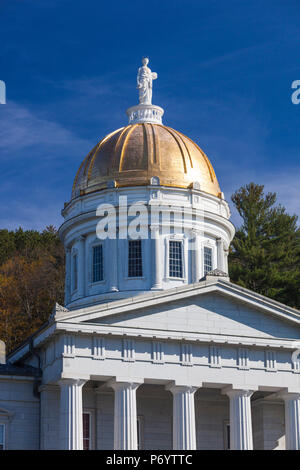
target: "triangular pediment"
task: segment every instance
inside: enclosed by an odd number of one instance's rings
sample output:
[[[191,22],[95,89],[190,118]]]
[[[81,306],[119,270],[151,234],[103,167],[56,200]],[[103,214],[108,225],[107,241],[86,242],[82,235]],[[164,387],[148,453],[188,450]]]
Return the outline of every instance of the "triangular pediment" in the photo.
[[[248,337],[260,337],[296,339],[300,338],[300,312],[228,282],[217,281],[213,283],[200,283],[189,286],[183,288],[143,295],[121,301],[113,302],[104,306],[92,307],[67,313],[61,316],[60,321],[107,325],[137,329],[155,329],[161,331],[199,333]]]

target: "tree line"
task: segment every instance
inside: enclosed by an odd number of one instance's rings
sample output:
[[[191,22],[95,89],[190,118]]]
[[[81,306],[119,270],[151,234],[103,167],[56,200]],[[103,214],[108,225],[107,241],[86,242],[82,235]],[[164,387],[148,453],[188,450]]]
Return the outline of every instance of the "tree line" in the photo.
[[[300,310],[300,229],[297,224],[298,220],[297,216],[288,214],[283,206],[277,203],[276,193],[265,193],[264,186],[251,183],[238,189],[232,196],[232,201],[241,219],[241,225],[237,230],[229,250],[229,275],[232,282]],[[9,231],[5,229],[0,230],[0,338],[6,343],[8,351],[12,350],[46,322],[56,302],[64,304],[64,277],[65,268],[64,249],[57,232],[53,225],[40,232],[33,230],[21,230]]]
[[[30,230],[23,231],[21,227],[17,231],[0,230],[0,339],[6,343],[7,351],[10,351],[38,329],[48,319],[56,301],[62,305],[64,297],[64,250],[55,228],[50,226],[41,232]]]

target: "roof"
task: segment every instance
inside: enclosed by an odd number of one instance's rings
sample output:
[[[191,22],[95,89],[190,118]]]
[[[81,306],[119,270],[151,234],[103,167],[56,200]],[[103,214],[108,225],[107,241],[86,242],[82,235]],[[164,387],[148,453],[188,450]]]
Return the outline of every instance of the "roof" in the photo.
[[[72,195],[72,199],[80,195],[112,187],[146,186],[151,184],[151,179],[155,178],[156,184],[172,187],[188,188],[194,185],[199,189],[214,196],[221,197],[221,191],[213,167],[208,158],[195,142],[180,132],[161,124],[145,123],[137,123],[120,128],[104,137],[90,152],[82,162],[74,180]]]

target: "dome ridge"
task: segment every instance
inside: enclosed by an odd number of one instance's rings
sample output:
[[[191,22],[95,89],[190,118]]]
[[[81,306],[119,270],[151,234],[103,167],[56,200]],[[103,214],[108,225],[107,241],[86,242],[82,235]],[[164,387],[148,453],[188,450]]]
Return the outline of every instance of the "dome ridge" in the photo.
[[[81,164],[74,179],[72,198],[79,195],[99,190],[106,189],[108,184],[113,180],[116,187],[143,186],[149,185],[152,177],[159,177],[160,185],[164,186],[184,188],[192,187],[195,182],[200,183],[200,190],[221,198],[221,191],[212,165],[207,156],[193,140],[173,128],[157,123],[145,123],[132,124],[122,127],[108,134],[90,151]]]

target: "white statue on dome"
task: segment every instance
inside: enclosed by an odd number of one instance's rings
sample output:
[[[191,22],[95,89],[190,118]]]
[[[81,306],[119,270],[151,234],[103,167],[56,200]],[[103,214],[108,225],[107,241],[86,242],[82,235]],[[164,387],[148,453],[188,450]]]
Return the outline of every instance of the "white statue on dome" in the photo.
[[[157,73],[151,71],[151,70],[148,66],[149,60],[146,56],[142,60],[142,67],[138,68],[137,83],[137,87],[139,91],[139,104],[152,104],[152,81],[157,79]]]

